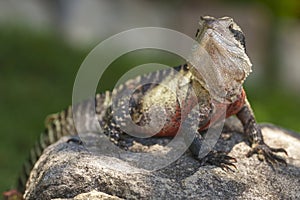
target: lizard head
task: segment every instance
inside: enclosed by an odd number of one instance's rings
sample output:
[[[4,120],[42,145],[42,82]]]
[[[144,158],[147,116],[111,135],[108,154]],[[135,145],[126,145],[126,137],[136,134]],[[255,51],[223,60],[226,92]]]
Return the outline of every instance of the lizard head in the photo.
[[[200,48],[205,50],[208,54],[212,62],[212,66],[205,66],[213,69],[207,71],[206,77],[204,76],[205,80],[214,78],[209,87],[210,91],[214,90],[215,96],[228,100],[231,102],[234,101],[236,96],[240,94],[242,89],[242,84],[251,71],[251,67],[252,65],[246,53],[245,41],[245,37],[239,26],[229,17],[225,17],[217,19],[209,16],[201,17],[196,35],[196,39],[200,46],[196,47],[193,57],[199,57]],[[224,95],[218,95],[222,93]],[[218,79],[218,81],[214,80]]]

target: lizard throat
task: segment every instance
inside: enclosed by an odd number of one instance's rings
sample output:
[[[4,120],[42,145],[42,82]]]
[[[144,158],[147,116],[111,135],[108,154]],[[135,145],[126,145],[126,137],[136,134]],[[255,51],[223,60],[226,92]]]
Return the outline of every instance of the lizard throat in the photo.
[[[198,80],[207,89],[214,99],[220,102],[231,103],[236,101],[238,95],[240,95],[242,90],[242,86],[245,80],[251,71],[251,67],[252,65],[244,49],[241,45],[235,45],[224,39],[219,36],[220,35],[212,33],[208,36],[204,34],[203,38],[200,40],[200,44],[195,46],[192,51],[192,57],[189,61],[190,65],[199,73],[195,72],[193,73]]]

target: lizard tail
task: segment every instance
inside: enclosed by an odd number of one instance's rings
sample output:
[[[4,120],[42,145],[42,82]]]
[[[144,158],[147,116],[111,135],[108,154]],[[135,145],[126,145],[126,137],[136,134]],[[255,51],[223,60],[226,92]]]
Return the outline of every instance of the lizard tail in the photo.
[[[58,113],[50,115],[46,118],[45,122],[46,130],[40,134],[40,138],[36,142],[34,146],[31,150],[29,156],[27,160],[23,165],[21,172],[18,179],[17,186],[18,191],[24,194],[29,177],[32,170],[36,162],[40,157],[45,149],[49,146],[57,141],[64,136],[70,136],[77,135],[77,131],[74,122],[73,117],[76,115],[79,119],[79,127],[83,129],[78,131],[82,132],[89,131],[93,131],[94,127],[90,122],[92,121],[95,122],[92,117],[81,120],[81,116],[94,116],[89,113],[93,110],[90,108],[95,108],[97,119],[101,126],[106,123],[106,116],[110,106],[111,106],[111,92],[106,91],[105,93],[99,94],[96,95],[95,101],[84,101],[76,105],[75,109],[73,114],[72,106],[70,106],[66,109]]]
[[[36,142],[31,150],[26,162],[24,162],[21,172],[18,179],[17,186],[18,191],[24,194],[26,186],[27,181],[30,175],[30,173],[34,166],[36,162],[42,154],[44,150],[50,145],[56,142],[62,137],[66,135],[75,135],[76,132],[72,118],[72,110],[70,106],[68,108],[57,114],[50,115],[47,119],[46,118],[47,122],[45,131],[40,134],[40,138]]]

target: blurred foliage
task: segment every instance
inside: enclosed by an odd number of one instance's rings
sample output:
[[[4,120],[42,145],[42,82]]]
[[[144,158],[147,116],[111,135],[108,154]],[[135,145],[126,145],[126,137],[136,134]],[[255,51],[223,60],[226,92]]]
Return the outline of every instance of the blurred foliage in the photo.
[[[236,4],[240,4],[251,3],[251,4],[255,3],[255,2],[265,6],[273,13],[274,17],[287,17],[300,18],[300,1],[298,0],[229,0],[233,3]],[[223,2],[229,2],[227,1],[223,0],[225,1]]]
[[[0,120],[1,124],[0,128],[1,136],[0,153],[1,167],[0,174],[1,178],[0,183],[0,192],[12,188],[13,188],[22,164],[27,156],[30,149],[44,128],[43,121],[47,115],[61,110],[71,103],[72,88],[76,73],[89,50],[81,50],[73,48],[64,43],[62,39],[53,34],[48,33],[44,34],[33,33],[24,29],[18,29],[6,28],[0,30],[0,89],[1,93],[0,104]],[[248,95],[254,108],[258,120],[272,122],[288,128],[300,131],[298,107],[300,107],[299,96],[286,93],[280,88],[276,90],[263,89],[263,87],[251,88],[248,87]],[[110,89],[122,74],[132,67],[145,63],[154,62],[170,65],[176,65],[183,61],[165,52],[154,52],[150,50],[146,50],[141,52],[133,52],[118,59],[112,65],[105,73],[100,82],[99,90]]]
[[[275,124],[294,131],[300,132],[300,126],[299,122],[300,118],[299,114],[300,100],[300,95],[293,93],[289,91],[284,88],[277,87],[277,88],[273,87],[263,86],[259,85],[248,87],[246,82],[245,86],[248,98],[251,104],[258,122],[267,122]]]
[[[0,29],[0,89],[1,93],[0,104],[0,124],[1,139],[0,152],[1,167],[0,174],[1,178],[0,185],[0,191],[10,188],[14,185],[23,162],[28,155],[28,151],[32,146],[38,135],[44,128],[43,120],[45,116],[58,110],[63,108],[71,102],[72,85],[77,69],[85,56],[85,52],[72,49],[66,45],[54,35],[40,34],[34,34],[23,29],[6,29]]]
[[[255,0],[258,2],[264,4],[273,12],[275,16],[280,17],[300,17],[300,1],[298,0]]]

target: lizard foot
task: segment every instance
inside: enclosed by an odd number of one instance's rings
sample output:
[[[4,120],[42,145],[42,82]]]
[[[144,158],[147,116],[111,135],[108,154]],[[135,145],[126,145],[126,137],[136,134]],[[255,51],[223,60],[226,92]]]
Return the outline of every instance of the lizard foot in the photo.
[[[201,160],[201,164],[203,165],[207,163],[207,164],[214,165],[221,168],[222,170],[227,171],[234,171],[237,169],[235,165],[233,164],[237,162],[237,160],[236,159],[227,155],[226,154],[225,152],[215,151],[211,151],[210,153],[203,158]]]
[[[255,146],[248,152],[246,156],[249,157],[250,157],[254,154],[258,154],[258,159],[262,161],[264,160],[268,163],[273,167],[274,164],[283,164],[287,167],[287,163],[284,158],[281,157],[273,153],[276,153],[281,152],[286,154],[287,155],[288,155],[285,149],[281,148],[274,148],[270,147],[264,143],[261,144],[258,144]]]

